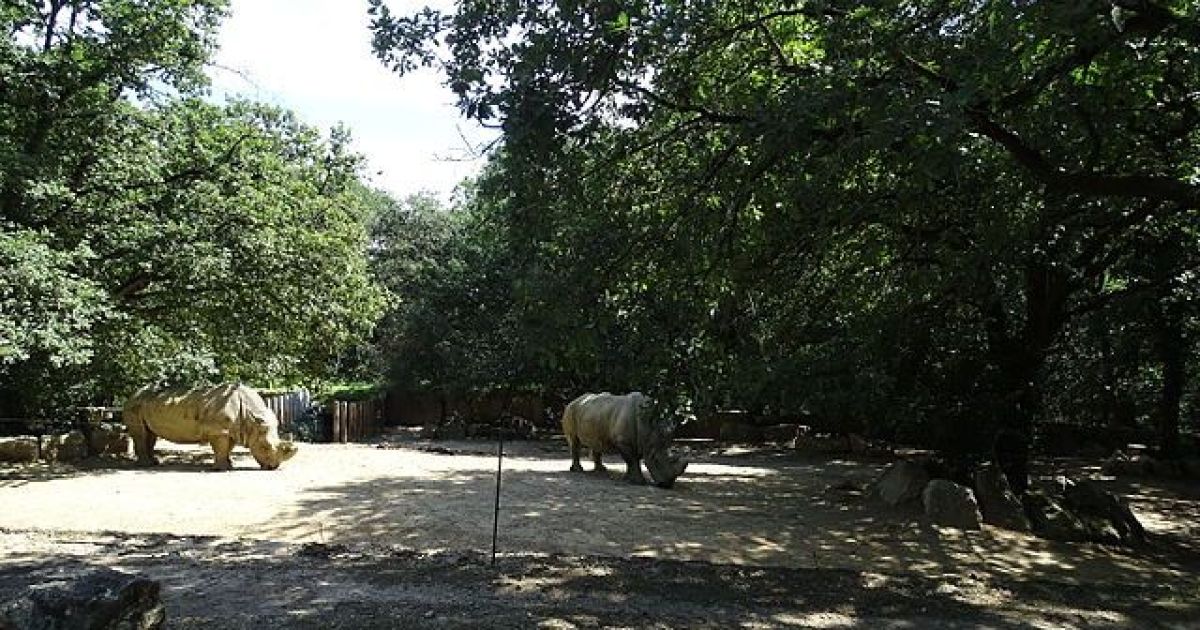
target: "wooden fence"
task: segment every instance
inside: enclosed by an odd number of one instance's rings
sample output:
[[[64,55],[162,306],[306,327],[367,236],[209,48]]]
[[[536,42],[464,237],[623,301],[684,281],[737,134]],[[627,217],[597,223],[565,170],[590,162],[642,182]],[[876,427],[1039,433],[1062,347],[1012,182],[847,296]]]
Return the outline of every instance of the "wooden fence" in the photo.
[[[267,394],[262,397],[267,405],[276,415],[280,423],[280,430],[288,430],[292,424],[307,412],[312,403],[311,394],[305,389],[299,390],[277,394]]]
[[[331,441],[337,443],[357,442],[378,435],[383,425],[383,405],[381,400],[351,401],[338,401],[334,400],[330,404],[332,414]]]

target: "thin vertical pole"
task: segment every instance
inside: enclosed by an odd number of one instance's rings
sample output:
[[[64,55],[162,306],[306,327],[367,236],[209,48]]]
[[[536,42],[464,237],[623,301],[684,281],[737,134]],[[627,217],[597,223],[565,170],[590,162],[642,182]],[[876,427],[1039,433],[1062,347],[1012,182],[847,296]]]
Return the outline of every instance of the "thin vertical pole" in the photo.
[[[498,461],[496,477],[496,483],[493,528],[492,545],[491,566],[495,565],[496,559],[498,532],[498,519],[500,504],[503,453],[504,443],[502,429],[498,433]]]

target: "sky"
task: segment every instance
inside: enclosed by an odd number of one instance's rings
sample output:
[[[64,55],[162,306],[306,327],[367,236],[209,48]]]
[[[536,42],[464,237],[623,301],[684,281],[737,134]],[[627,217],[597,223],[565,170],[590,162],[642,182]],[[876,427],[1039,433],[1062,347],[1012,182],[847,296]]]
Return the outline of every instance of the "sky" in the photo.
[[[426,190],[448,200],[456,184],[482,167],[482,159],[472,159],[471,147],[484,144],[496,135],[461,117],[454,105],[454,96],[434,70],[424,70],[402,77],[385,68],[371,53],[366,0],[232,0],[232,14],[220,30],[220,51],[209,71],[215,96],[236,95],[274,104],[295,111],[306,123],[326,130],[341,121],[351,129],[355,149],[367,157],[370,183],[400,197]],[[389,0],[388,5],[397,14],[408,14],[425,5],[449,5],[448,0]]]

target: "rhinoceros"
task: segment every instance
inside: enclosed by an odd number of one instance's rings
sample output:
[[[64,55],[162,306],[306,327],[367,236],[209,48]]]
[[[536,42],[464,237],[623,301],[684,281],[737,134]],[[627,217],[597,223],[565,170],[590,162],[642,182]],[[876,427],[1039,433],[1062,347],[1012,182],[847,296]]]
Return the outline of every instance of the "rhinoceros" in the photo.
[[[591,450],[596,472],[606,471],[602,461],[603,454],[614,452],[619,453],[626,463],[625,480],[638,484],[645,484],[646,480],[641,471],[640,462],[643,458],[655,484],[669,489],[687,466],[686,462],[671,454],[669,448],[674,427],[669,419],[655,417],[653,400],[637,391],[626,395],[616,395],[605,393],[581,395],[567,405],[562,420],[562,427],[572,455],[571,471],[582,471],[580,452],[584,446]]]
[[[149,387],[139,390],[127,399],[123,411],[123,419],[128,428],[139,464],[145,466],[157,465],[158,461],[154,456],[154,446],[158,437],[180,444],[210,444],[215,452],[214,470],[232,470],[230,454],[235,445],[248,447],[252,455],[263,469],[274,470],[296,453],[295,444],[281,441],[278,434],[278,419],[255,390],[241,384],[225,384],[215,386],[158,389]]]

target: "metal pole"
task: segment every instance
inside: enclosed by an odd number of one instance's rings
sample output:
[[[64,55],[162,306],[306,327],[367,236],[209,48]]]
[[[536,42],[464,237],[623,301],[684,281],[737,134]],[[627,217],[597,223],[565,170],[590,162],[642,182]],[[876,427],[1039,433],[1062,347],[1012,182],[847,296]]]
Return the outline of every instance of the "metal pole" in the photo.
[[[498,519],[500,504],[500,500],[502,469],[503,451],[504,444],[502,427],[498,432],[498,463],[496,477],[496,485],[494,511],[492,546],[491,565],[495,565],[496,558],[498,531]]]

